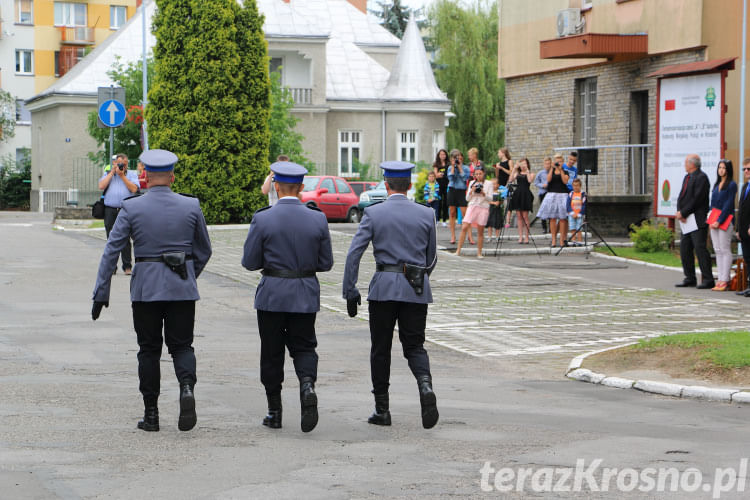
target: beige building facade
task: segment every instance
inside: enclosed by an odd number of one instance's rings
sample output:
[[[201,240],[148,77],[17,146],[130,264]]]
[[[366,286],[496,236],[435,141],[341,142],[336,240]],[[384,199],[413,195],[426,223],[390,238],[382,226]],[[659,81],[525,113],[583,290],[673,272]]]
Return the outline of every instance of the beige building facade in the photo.
[[[596,225],[610,233],[624,234],[630,224],[653,216],[655,161],[657,79],[648,75],[668,67],[698,62],[723,60],[724,64],[716,69],[726,71],[725,156],[738,164],[740,157],[750,154],[750,134],[745,138],[746,155],[739,154],[739,108],[740,72],[730,60],[741,57],[742,2],[731,0],[501,0],[499,4],[500,19],[498,77],[506,79],[506,142],[512,153],[527,156],[538,169],[542,159],[560,149],[564,153],[577,146],[598,147],[598,173],[589,177],[590,218]]]

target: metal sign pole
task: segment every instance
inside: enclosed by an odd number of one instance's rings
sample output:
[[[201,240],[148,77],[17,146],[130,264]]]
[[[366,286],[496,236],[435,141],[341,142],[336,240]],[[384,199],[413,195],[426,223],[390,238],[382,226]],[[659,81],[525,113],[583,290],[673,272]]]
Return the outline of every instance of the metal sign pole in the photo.
[[[111,126],[110,128],[109,143],[109,158],[110,168],[114,168],[111,166],[113,165],[112,160],[113,154],[114,130]],[[112,84],[110,87],[110,99],[114,99],[114,87]]]

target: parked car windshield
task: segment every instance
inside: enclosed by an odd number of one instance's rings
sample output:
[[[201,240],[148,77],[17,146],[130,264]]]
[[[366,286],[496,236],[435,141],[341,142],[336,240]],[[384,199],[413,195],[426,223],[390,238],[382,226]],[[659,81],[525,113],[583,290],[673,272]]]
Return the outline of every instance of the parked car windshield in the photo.
[[[320,181],[320,177],[305,177],[303,181],[304,186],[303,191],[304,192],[312,191],[316,189]]]
[[[374,187],[370,189],[374,190],[385,190],[385,181],[381,181]]]

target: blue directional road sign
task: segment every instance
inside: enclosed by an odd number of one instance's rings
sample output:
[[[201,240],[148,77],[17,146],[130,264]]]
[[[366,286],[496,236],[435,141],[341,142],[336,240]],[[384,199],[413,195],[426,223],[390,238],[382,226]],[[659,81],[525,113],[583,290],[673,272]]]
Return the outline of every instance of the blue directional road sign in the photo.
[[[124,106],[121,102],[111,99],[105,101],[99,106],[98,113],[98,117],[105,126],[113,128],[121,126],[126,117],[126,111]]]

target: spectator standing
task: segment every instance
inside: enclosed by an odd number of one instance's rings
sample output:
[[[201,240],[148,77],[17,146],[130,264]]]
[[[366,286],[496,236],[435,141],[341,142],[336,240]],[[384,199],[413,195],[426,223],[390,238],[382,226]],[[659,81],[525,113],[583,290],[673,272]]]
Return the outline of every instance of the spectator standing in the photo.
[[[425,182],[423,197],[425,201],[435,212],[436,222],[439,215],[440,203],[440,187],[436,180],[436,175],[434,171],[428,173],[428,178],[426,184]]]
[[[467,205],[466,196],[466,188],[470,175],[469,168],[462,163],[462,156],[459,150],[453,149],[450,154],[451,164],[448,170],[449,188],[448,194],[449,204],[449,227],[451,235],[451,244],[456,244],[455,228],[457,211],[462,216]]]
[[[465,195],[468,202],[468,209],[463,220],[456,255],[460,255],[462,246],[467,234],[472,226],[477,228],[478,237],[477,244],[477,258],[483,258],[482,254],[484,237],[484,228],[487,224],[489,216],[490,203],[492,200],[492,183],[485,180],[484,167],[478,166],[475,171],[475,180],[471,182]]]
[[[509,210],[517,211],[517,224],[519,237],[518,244],[529,244],[529,228],[528,213],[532,210],[533,204],[533,195],[530,189],[531,183],[535,177],[533,172],[531,172],[528,158],[524,158],[518,162],[511,175],[509,181],[511,184],[516,183],[516,188],[509,205]]]
[[[717,165],[717,178],[712,192],[710,208],[712,212],[715,210],[719,211],[718,219],[711,223],[709,227],[712,244],[716,255],[718,281],[712,291],[724,291],[728,289],[730,271],[733,258],[731,247],[732,232],[728,227],[723,230],[721,226],[734,214],[737,186],[733,179],[733,166],[731,161],[722,159]]]
[[[585,215],[587,200],[586,193],[582,191],[582,183],[580,179],[576,179],[572,181],[572,190],[568,195],[567,205],[568,217],[568,225],[571,232],[570,241],[576,240],[577,242],[582,243],[582,236],[580,231]]]
[[[433,166],[433,171],[435,174],[439,187],[439,207],[437,220],[441,220],[443,228],[447,226],[448,214],[448,194],[447,196],[449,181],[447,174],[448,168],[450,164],[448,156],[448,152],[444,149],[440,149],[437,154]]]
[[[502,226],[503,228],[503,202],[498,179],[494,178],[492,181],[493,185],[492,196],[492,200],[490,203],[489,215],[487,224],[489,240],[495,239],[499,239]]]
[[[736,223],[735,224],[736,235],[740,242],[742,248],[743,258],[746,268],[750,265],[750,158],[743,159],[743,175],[744,183],[740,192]],[[736,294],[750,297],[750,273],[748,273],[747,279],[747,283],[739,283],[738,288],[746,287],[737,291]]]
[[[701,169],[701,158],[696,154],[689,154],[685,160],[685,175],[677,202],[676,219],[685,224],[690,216],[694,216],[697,229],[688,233],[681,234],[680,243],[680,253],[684,275],[683,281],[674,285],[678,287],[687,287],[696,286],[700,289],[709,289],[715,286],[711,265],[711,258],[706,246],[708,233],[707,218],[708,213],[710,184],[707,176]],[[697,256],[702,276],[701,284],[697,284],[695,269],[695,260]]]
[[[536,186],[539,200],[539,205],[541,205],[547,192],[546,186],[548,178],[548,174],[552,165],[552,159],[549,157],[545,157],[543,161],[543,169],[537,173],[534,179],[534,185]],[[546,220],[542,219],[542,227],[544,233],[548,233],[548,226]]]
[[[567,183],[568,191],[572,191],[572,181],[577,178],[578,170],[577,168],[578,154],[575,150],[569,153],[569,154],[567,163],[562,166],[567,171],[569,179]]]
[[[146,174],[144,164],[139,160],[137,164],[137,170],[139,185],[140,190],[144,190],[148,187],[146,178]]]
[[[138,191],[140,183],[136,172],[128,170],[128,156],[121,153],[116,155],[114,163],[100,179],[98,185],[99,189],[104,191],[103,200],[105,206],[104,219],[105,230],[108,239],[122,206],[122,201]],[[121,253],[122,267],[125,274],[130,275],[132,271],[132,255],[130,239],[128,238],[126,243],[122,248]]]
[[[494,165],[496,178],[498,178],[500,186],[507,186],[511,172],[514,167],[514,163],[507,148],[502,148],[498,150],[498,158],[500,161]],[[505,228],[508,228],[510,224],[511,212],[507,209],[506,214]]]
[[[264,181],[263,185],[261,187],[261,191],[263,195],[267,195],[269,199],[269,206],[274,206],[279,200],[277,192],[274,186],[274,173],[272,170],[268,175]],[[286,155],[277,155],[277,162],[288,162],[290,158]]]
[[[567,198],[568,191],[567,184],[569,179],[567,171],[563,167],[563,162],[562,155],[558,154],[554,156],[554,162],[551,170],[548,176],[548,181],[545,187],[547,193],[537,214],[539,218],[548,220],[550,225],[551,239],[551,246],[556,248],[559,235],[559,240],[560,246],[566,246],[567,226]]]

